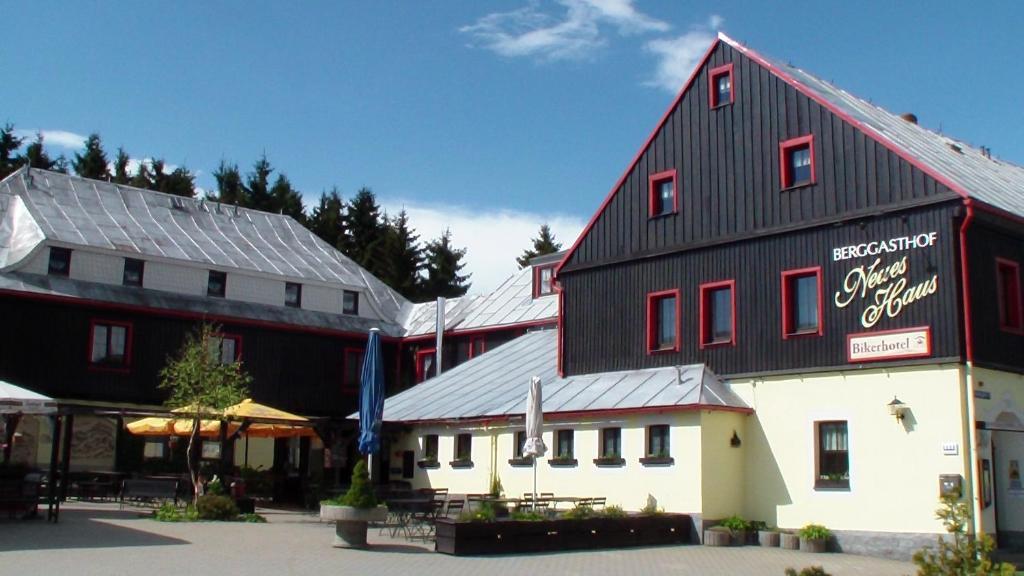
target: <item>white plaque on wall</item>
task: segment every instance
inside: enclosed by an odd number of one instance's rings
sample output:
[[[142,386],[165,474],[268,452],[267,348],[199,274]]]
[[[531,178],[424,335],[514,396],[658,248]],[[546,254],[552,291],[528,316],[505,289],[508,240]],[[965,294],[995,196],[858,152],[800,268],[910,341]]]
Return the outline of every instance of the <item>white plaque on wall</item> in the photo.
[[[905,329],[851,334],[847,335],[847,356],[849,362],[865,362],[918,357],[927,357],[932,355],[932,343],[930,326]]]

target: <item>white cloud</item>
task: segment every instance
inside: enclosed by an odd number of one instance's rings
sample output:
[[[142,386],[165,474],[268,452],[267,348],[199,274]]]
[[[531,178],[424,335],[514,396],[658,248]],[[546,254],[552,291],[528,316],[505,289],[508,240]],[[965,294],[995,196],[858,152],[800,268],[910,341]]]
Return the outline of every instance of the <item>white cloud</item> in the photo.
[[[478,19],[474,24],[461,27],[460,32],[471,35],[477,45],[508,57],[533,56],[544,59],[585,59],[607,42],[602,34],[602,25],[612,26],[622,35],[666,31],[670,28],[668,24],[637,11],[633,5],[633,0],[559,0],[566,13],[556,17],[542,10],[538,1],[532,0],[524,7],[513,11],[488,14]]]
[[[15,131],[16,135],[25,139],[26,144],[30,143],[34,140],[37,133],[41,133],[43,137],[44,145],[48,147],[53,146],[70,150],[79,151],[83,148],[87,137],[73,132],[61,130],[22,130],[20,129]]]
[[[465,208],[448,206],[440,207],[397,201],[382,200],[382,207],[390,215],[394,215],[404,208],[409,215],[410,221],[423,244],[438,237],[447,229],[451,229],[453,245],[468,248],[465,271],[472,273],[470,294],[488,293],[519,269],[514,259],[531,245],[531,239],[537,235],[540,225],[547,223],[564,249],[568,249],[586,224],[584,220],[576,216],[553,214],[539,214],[506,210],[484,213]]]
[[[674,93],[680,90],[714,39],[716,32],[725,20],[717,15],[712,15],[707,23],[693,27],[683,35],[673,38],[650,40],[644,48],[655,55],[658,60],[653,78],[646,82],[647,85],[664,89]]]

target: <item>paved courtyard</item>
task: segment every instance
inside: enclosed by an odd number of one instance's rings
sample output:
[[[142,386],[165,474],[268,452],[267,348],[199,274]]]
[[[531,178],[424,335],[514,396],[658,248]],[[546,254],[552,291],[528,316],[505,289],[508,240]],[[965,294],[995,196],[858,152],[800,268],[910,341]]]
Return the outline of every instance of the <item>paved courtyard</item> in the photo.
[[[491,557],[452,557],[431,552],[432,544],[412,543],[370,532],[372,551],[345,550],[332,548],[333,526],[319,522],[315,515],[260,509],[268,519],[268,524],[218,523],[159,523],[140,516],[139,509],[120,510],[113,504],[71,503],[62,509],[61,522],[55,526],[42,520],[14,521],[0,519],[0,574],[131,574],[189,576],[204,574],[286,575],[319,574],[364,574],[376,576],[497,576],[509,574],[602,576],[655,575],[782,575],[785,568],[821,565],[833,576],[856,575],[872,576],[907,575],[916,573],[912,564],[868,557],[840,554],[811,555],[794,551],[753,547],[729,548],[681,546]]]

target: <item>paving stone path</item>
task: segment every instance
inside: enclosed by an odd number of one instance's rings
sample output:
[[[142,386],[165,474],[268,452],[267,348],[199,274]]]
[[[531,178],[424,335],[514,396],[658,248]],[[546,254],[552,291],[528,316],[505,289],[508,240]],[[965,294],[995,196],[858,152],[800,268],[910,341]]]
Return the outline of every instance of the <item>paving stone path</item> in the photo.
[[[57,574],[94,575],[129,574],[137,576],[197,576],[202,574],[259,576],[363,574],[375,576],[496,576],[524,574],[534,576],[762,575],[781,576],[786,567],[823,566],[832,576],[882,576],[913,575],[916,571],[910,563],[844,554],[813,555],[792,551],[754,547],[726,548],[683,546],[488,557],[454,557],[433,553],[430,543],[409,542],[370,532],[371,551],[332,549],[333,525],[320,523],[314,514],[259,509],[268,519],[268,524],[218,523],[160,523],[140,516],[139,509],[120,510],[113,504],[71,503],[63,508],[60,524],[54,525],[41,520],[0,520],[0,574]]]

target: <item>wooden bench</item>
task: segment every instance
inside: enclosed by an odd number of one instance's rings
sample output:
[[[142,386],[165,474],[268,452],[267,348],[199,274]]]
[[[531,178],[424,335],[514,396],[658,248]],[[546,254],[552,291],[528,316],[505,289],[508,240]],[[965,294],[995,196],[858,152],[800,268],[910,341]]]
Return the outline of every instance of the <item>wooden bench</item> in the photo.
[[[125,502],[143,504],[154,504],[170,501],[177,505],[178,499],[178,482],[173,480],[143,479],[125,479],[123,484],[119,499],[122,509]]]

